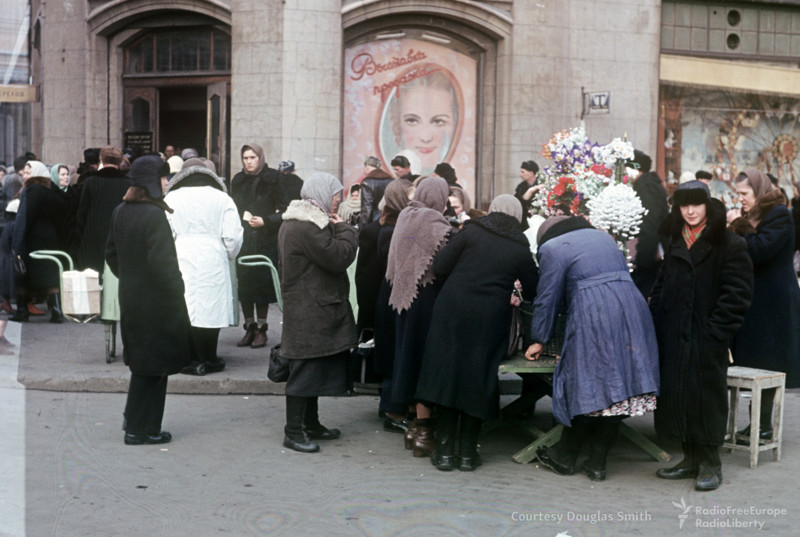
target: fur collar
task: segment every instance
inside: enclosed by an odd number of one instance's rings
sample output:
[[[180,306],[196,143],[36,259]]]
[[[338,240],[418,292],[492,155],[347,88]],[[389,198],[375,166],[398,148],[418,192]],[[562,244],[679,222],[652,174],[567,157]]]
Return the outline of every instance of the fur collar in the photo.
[[[529,241],[521,231],[519,222],[512,216],[499,212],[495,212],[479,218],[467,220],[464,225],[465,227],[470,224],[478,226],[496,235],[508,238],[529,247]]]
[[[146,190],[144,188],[136,186],[130,186],[123,198],[123,202],[134,203],[150,203],[170,213],[175,212],[166,203],[163,199],[154,199],[149,197]]]
[[[758,199],[753,207],[746,216],[755,227],[762,221],[771,210],[780,205],[785,205],[786,203],[782,193],[779,189],[775,188]]]
[[[282,216],[283,220],[295,220],[309,222],[314,224],[322,230],[331,223],[328,217],[320,208],[305,200],[293,200],[288,207]]]

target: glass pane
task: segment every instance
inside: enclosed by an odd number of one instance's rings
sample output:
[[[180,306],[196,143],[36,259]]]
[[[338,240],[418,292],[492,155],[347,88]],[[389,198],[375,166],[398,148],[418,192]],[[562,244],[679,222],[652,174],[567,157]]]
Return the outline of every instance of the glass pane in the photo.
[[[211,69],[211,33],[205,31],[199,36],[198,43],[198,55],[199,53],[198,62],[198,69],[202,71],[206,71]]]
[[[230,47],[230,41],[227,35],[218,32],[214,32],[213,70],[218,71],[226,71],[230,69],[230,53],[229,55]]]
[[[170,48],[169,37],[165,35],[157,37],[156,44],[156,70],[160,72],[165,72],[170,70]]]
[[[691,44],[692,50],[697,51],[706,51],[708,47],[708,31],[704,28],[692,28]]]
[[[711,30],[709,33],[709,51],[714,52],[726,52],[726,32],[723,30]]]
[[[153,56],[154,42],[154,37],[149,37],[141,42],[141,46],[142,68],[142,72],[148,73],[153,72],[154,68],[154,60]]]
[[[675,24],[682,26],[691,26],[691,8],[692,6],[684,4],[677,4],[675,10]]]

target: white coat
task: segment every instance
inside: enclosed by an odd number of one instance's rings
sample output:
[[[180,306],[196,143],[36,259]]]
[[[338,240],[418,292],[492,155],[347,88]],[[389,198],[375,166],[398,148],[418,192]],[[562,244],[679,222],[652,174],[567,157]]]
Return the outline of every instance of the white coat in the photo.
[[[230,260],[235,258],[242,246],[243,230],[235,204],[225,192],[213,186],[189,186],[178,188],[173,186],[174,190],[169,191],[165,198],[166,204],[175,211],[167,216],[173,232],[180,270],[185,284],[185,299],[192,326],[204,328],[224,328],[234,323],[233,297]]]

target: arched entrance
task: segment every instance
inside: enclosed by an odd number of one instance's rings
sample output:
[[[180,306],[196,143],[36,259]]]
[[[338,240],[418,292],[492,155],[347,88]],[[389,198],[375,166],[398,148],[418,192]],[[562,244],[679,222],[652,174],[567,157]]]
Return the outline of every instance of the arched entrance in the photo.
[[[228,32],[215,26],[195,26],[178,28],[154,28],[143,31],[130,38],[123,46],[123,130],[125,145],[137,146],[144,151],[163,150],[168,144],[178,148],[194,147],[202,155],[214,161],[220,173],[228,169],[229,102],[231,59],[231,40]]]

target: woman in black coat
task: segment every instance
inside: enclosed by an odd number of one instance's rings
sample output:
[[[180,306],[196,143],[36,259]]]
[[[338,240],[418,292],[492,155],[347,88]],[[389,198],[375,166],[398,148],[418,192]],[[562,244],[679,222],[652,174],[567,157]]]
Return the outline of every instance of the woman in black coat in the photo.
[[[63,321],[59,295],[60,279],[57,265],[49,260],[37,260],[30,257],[30,253],[39,250],[60,250],[59,230],[62,223],[64,203],[61,197],[53,188],[49,173],[43,163],[36,161],[29,161],[25,169],[28,174],[20,194],[20,204],[13,231],[12,251],[23,259],[27,269],[26,274],[17,278],[17,311],[11,320],[23,322],[28,320],[29,314],[26,306],[33,292],[46,292],[51,315],[50,322],[59,323]]]
[[[444,283],[435,304],[422,362],[416,398],[436,405],[436,450],[431,461],[440,470],[473,470],[482,464],[476,448],[482,420],[496,417],[499,403],[498,365],[507,353],[511,312],[510,300],[517,279],[525,290],[536,290],[538,274],[527,240],[521,230],[522,206],[514,196],[506,194],[497,197],[492,203],[487,216],[466,221],[462,230],[436,255],[432,270]],[[457,435],[459,439],[459,457],[455,455]]]
[[[357,344],[356,326],[349,300],[349,281],[347,269],[355,259],[357,244],[355,229],[341,221],[335,209],[341,200],[342,185],[334,176],[316,171],[304,183],[301,193],[302,200],[294,200],[286,210],[279,234],[281,288],[284,306],[281,345],[281,355],[289,360],[289,376],[286,386],[286,420],[284,446],[299,452],[317,452],[320,448],[314,440],[337,439],[340,435],[340,430],[325,428],[318,419],[318,397],[343,395],[348,386],[347,371],[350,350]]]
[[[696,490],[715,490],[723,480],[718,450],[724,440],[728,411],[727,371],[729,342],[741,325],[750,302],[753,286],[752,266],[744,240],[725,229],[725,208],[718,200],[710,198],[708,187],[699,180],[681,184],[674,194],[673,209],[661,229],[670,239],[667,253],[653,289],[650,304],[658,339],[660,362],[660,392],[655,417],[658,435],[682,442],[684,458],[677,466],[659,469],[656,475],[665,479],[696,478]]]
[[[800,289],[793,266],[794,241],[794,225],[781,191],[775,187],[764,172],[754,169],[749,169],[736,176],[735,184],[742,206],[743,216],[730,223],[731,231],[744,237],[754,270],[754,282],[753,301],[732,344],[733,359],[736,365],[787,373],[786,388],[800,388]],[[762,393],[760,424],[760,438],[772,439],[772,418],[775,389]],[[750,433],[749,426],[739,433],[741,442],[747,442]]]
[[[290,200],[282,187],[278,171],[268,167],[261,147],[254,143],[243,145],[241,151],[243,170],[235,175],[231,182],[230,193],[243,220],[244,232],[243,243],[239,256],[254,255],[266,255],[277,268],[279,262],[278,253],[278,232],[282,221],[281,217]],[[242,266],[237,263],[238,295],[244,318],[245,336],[237,343],[238,347],[262,348],[267,344],[267,319],[269,304],[277,302],[274,290],[271,273],[266,267]]]
[[[184,297],[184,284],[179,268],[174,239],[164,211],[172,211],[163,201],[161,178],[169,173],[165,163],[158,156],[145,156],[134,161],[129,173],[132,185],[124,196],[123,201],[113,212],[105,256],[106,261],[119,282],[120,321],[125,363],[132,371],[125,413],[125,445],[168,443],[171,439],[170,433],[161,430],[166,395],[168,375],[179,373],[191,360],[190,324]]]

